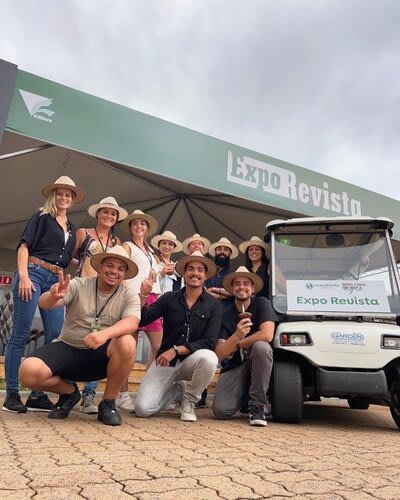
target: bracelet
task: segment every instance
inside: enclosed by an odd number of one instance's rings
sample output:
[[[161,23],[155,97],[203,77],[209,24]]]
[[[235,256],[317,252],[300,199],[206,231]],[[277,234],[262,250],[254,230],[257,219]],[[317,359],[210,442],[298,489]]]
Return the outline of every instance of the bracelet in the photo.
[[[143,298],[148,298],[150,294],[146,295],[141,295],[143,294],[139,293],[139,296]]]

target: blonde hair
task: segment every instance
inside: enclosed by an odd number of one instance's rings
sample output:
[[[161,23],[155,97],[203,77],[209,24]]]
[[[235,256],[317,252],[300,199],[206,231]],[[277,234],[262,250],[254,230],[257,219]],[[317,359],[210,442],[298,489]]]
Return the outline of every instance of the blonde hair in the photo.
[[[48,214],[52,216],[53,218],[57,218],[58,212],[55,199],[56,198],[57,188],[53,189],[47,198],[43,207],[40,207],[39,212],[40,210],[40,215]],[[72,197],[72,205],[75,201],[76,197],[75,193],[71,189]]]

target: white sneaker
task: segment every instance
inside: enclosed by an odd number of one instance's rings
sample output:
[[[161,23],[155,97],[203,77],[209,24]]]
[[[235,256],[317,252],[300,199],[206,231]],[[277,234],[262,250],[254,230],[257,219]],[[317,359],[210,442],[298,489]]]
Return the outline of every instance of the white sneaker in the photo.
[[[197,419],[195,411],[195,403],[186,395],[185,395],[181,404],[180,411],[181,415],[180,418],[182,421],[191,422],[195,422]]]
[[[161,411],[174,411],[178,403],[180,405],[183,400],[186,389],[186,382],[181,380],[176,382],[175,383],[174,385],[178,386],[179,390],[175,398],[171,403],[164,407]]]
[[[98,407],[95,405],[94,400],[95,395],[94,394],[90,394],[87,396],[82,398],[81,404],[80,407],[80,411],[86,414],[97,414],[98,412]]]
[[[135,406],[133,400],[130,395],[129,392],[125,391],[126,392],[120,392],[117,397],[115,401],[116,406],[119,410],[128,412],[132,412],[135,410]]]

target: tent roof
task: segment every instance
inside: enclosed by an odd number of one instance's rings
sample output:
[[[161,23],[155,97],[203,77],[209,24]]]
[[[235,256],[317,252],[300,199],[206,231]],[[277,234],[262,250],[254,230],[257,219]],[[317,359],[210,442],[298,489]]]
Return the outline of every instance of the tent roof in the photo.
[[[198,231],[214,241],[225,235],[235,243],[254,234],[263,234],[265,225],[270,220],[301,215],[326,217],[340,215],[387,216],[395,222],[394,236],[400,240],[400,224],[396,225],[400,212],[400,202],[355,186],[153,117],[22,71],[18,69],[4,136],[0,146],[1,174],[3,191],[0,200],[0,247],[14,248],[23,226],[34,210],[42,204],[41,187],[62,175],[68,175],[88,193],[85,202],[73,208],[73,219],[78,226],[93,225],[93,220],[86,213],[87,206],[110,194],[129,211],[138,208],[148,211],[158,219],[161,229],[168,226],[180,239]]]

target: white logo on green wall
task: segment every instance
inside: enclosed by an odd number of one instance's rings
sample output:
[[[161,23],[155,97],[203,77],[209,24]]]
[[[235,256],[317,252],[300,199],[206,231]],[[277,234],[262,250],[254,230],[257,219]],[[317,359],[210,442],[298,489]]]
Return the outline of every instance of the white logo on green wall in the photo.
[[[310,185],[304,182],[299,182],[294,172],[256,159],[245,156],[234,159],[233,153],[228,150],[227,171],[227,180],[240,185],[270,193],[309,205],[325,209],[337,214],[357,216],[361,216],[361,202],[350,197],[346,191],[336,192],[330,190],[328,182],[324,181],[321,186]]]
[[[45,97],[23,90],[19,89],[22,98],[31,116],[31,117],[50,123],[53,121],[51,118],[55,113],[55,112],[46,108],[51,106],[54,99]]]

